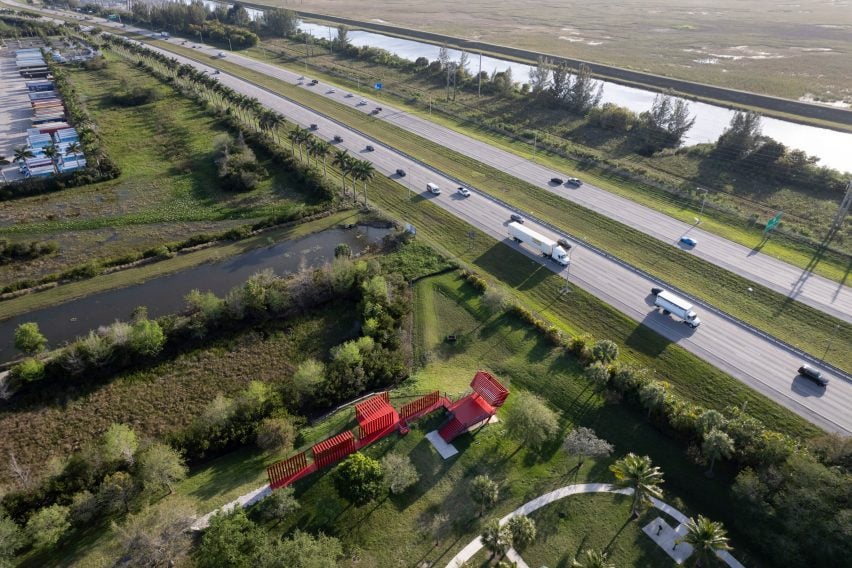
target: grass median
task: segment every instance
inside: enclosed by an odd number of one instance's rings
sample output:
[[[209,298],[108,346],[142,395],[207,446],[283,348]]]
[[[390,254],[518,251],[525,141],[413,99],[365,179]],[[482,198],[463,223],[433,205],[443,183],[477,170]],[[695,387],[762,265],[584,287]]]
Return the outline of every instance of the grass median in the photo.
[[[387,145],[400,150],[480,190],[491,194],[522,210],[534,215],[571,234],[581,237],[591,243],[687,292],[712,304],[755,327],[765,331],[810,354],[820,354],[834,337],[837,345],[852,344],[852,326],[785,296],[680,250],[671,243],[663,242],[489,166],[357,110],[301,88],[221,59],[200,55],[192,50],[163,42],[152,42],[174,52],[214,66],[304,104],[330,117],[352,126]],[[852,372],[852,351],[835,349],[826,354],[825,361]]]

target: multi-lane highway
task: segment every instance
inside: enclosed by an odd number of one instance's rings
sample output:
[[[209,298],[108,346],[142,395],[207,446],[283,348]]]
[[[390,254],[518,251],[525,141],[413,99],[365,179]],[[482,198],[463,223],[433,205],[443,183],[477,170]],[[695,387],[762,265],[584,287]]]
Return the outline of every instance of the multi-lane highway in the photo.
[[[695,331],[653,310],[649,290],[658,283],[603,253],[579,245],[573,252],[569,282],[580,286],[635,320],[647,326],[701,358],[736,377],[756,390],[827,430],[852,434],[852,383],[841,377],[828,374],[831,384],[824,390],[795,374],[802,360],[799,354],[703,305],[697,305],[704,324]],[[379,173],[384,174],[424,196],[428,200],[555,271],[567,276],[563,268],[512,242],[507,236],[506,227],[511,209],[475,190],[471,197],[463,198],[455,193],[456,181],[361,134],[294,102],[232,75],[223,73],[218,76],[220,81],[235,90],[259,100],[262,104],[279,112],[301,126],[318,125],[317,134],[330,140],[337,134],[344,139],[335,145],[372,162]],[[182,62],[212,73],[213,68],[200,62],[161,50]],[[424,186],[429,181],[444,187],[444,194],[437,196],[427,193]],[[359,96],[346,97],[344,93],[328,93],[339,97],[341,103],[358,107]],[[527,225],[553,237],[557,234],[547,226],[528,220]],[[509,155],[504,165],[522,170],[517,157]],[[209,56],[218,53],[217,49],[206,47],[197,51]],[[394,172],[402,167],[409,175],[399,179]],[[310,87],[325,92],[331,90],[327,84]],[[373,152],[364,151],[368,143],[377,149]],[[239,62],[243,59],[228,54],[229,59]],[[296,82],[299,78],[286,76]]]

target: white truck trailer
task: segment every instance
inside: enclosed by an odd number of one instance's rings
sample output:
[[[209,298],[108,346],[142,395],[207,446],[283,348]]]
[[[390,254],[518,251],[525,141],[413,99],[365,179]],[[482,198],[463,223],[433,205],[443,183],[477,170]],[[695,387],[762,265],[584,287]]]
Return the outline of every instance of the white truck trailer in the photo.
[[[537,250],[544,256],[552,259],[563,266],[567,266],[570,261],[568,253],[556,242],[516,222],[510,222],[508,226],[509,234],[516,242],[528,244]]]
[[[693,305],[686,300],[670,292],[654,288],[652,292],[655,296],[654,305],[662,309],[664,315],[672,314],[681,319],[683,323],[693,328],[697,328],[702,322],[693,309]]]

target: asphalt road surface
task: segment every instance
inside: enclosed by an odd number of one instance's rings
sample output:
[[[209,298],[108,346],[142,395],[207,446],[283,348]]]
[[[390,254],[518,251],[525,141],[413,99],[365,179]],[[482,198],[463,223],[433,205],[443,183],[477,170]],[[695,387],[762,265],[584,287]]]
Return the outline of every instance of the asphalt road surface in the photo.
[[[472,197],[463,198],[454,191],[458,184],[454,180],[387,147],[292,101],[222,72],[218,77],[222,83],[246,95],[257,98],[262,104],[281,113],[291,121],[306,127],[313,123],[318,125],[317,135],[331,141],[336,134],[342,136],[342,142],[333,144],[373,163],[378,173],[383,174],[511,247],[516,248],[545,267],[566,277],[572,285],[578,285],[630,317],[733,376],[780,404],[828,431],[852,434],[852,381],[826,372],[831,383],[823,389],[795,374],[803,359],[798,353],[714,311],[700,302],[695,303],[703,324],[696,331],[653,309],[650,289],[660,284],[603,253],[579,245],[573,248],[570,271],[509,239],[506,226],[513,210],[474,189]],[[525,225],[551,237],[561,236],[549,228],[528,219]],[[169,52],[181,62],[212,73],[214,68]],[[328,93],[339,96],[344,103],[358,106],[360,96],[346,97],[344,92]],[[441,195],[432,195],[425,190],[426,182],[434,182],[444,189]],[[201,54],[214,55],[220,51],[210,47],[196,50]],[[331,86],[320,84],[310,88],[326,92]],[[408,173],[403,179],[394,173],[400,167]],[[240,62],[244,60],[227,53],[228,60]],[[365,152],[367,144],[375,146],[375,152]],[[512,165],[520,158],[509,156]],[[366,106],[365,112],[372,110],[373,106]]]

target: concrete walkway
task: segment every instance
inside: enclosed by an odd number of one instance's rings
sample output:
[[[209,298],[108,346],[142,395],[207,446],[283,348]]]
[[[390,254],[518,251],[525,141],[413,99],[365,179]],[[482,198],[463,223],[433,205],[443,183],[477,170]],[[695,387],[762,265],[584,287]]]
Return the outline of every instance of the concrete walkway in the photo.
[[[194,522],[190,530],[196,531],[203,530],[209,526],[209,522],[211,517],[220,512],[226,513],[232,511],[238,506],[245,508],[249,507],[266,497],[272,494],[272,490],[268,484],[243,495],[221,507],[201,517]]]
[[[602,492],[629,495],[633,495],[633,488],[619,489],[610,484],[576,484],[560,488],[530,501],[500,519],[500,525],[504,524],[512,517],[519,515],[528,515],[540,508],[571,495]],[[653,506],[676,520],[678,525],[673,529],[659,517],[644,529],[647,535],[650,526],[651,533],[657,533],[658,522],[668,528],[668,532],[658,538],[655,534],[649,534],[654,541],[663,546],[663,536],[668,544],[667,552],[679,564],[688,557],[687,550],[691,555],[691,547],[685,543],[673,546],[675,538],[679,538],[685,533],[688,517],[676,509],[665,503],[656,499],[652,498]],[[449,561],[446,568],[458,568],[465,562],[473,557],[484,545],[478,536]],[[727,552],[720,552],[716,555],[733,568],[745,568]],[[517,562],[519,566],[525,565],[519,555],[512,548],[510,560]]]

